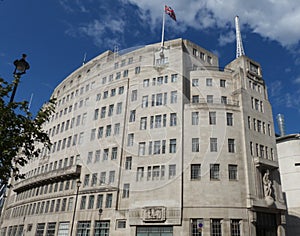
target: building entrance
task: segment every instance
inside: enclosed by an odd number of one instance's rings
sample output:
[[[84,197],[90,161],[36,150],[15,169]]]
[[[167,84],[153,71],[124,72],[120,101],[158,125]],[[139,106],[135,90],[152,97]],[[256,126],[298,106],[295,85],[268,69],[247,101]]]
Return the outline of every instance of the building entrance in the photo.
[[[257,218],[256,231],[256,235],[261,236],[276,236],[277,234],[277,228],[276,219],[276,215],[274,214],[265,213],[257,212]]]
[[[138,226],[136,232],[136,236],[173,236],[173,227],[171,226]]]

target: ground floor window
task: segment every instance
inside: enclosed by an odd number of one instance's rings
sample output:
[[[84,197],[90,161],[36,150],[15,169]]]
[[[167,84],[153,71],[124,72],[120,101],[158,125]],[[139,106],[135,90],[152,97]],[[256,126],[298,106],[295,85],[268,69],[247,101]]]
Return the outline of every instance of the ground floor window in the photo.
[[[95,224],[94,232],[94,236],[107,236],[109,235],[109,231],[110,223],[109,221],[96,221]]]
[[[48,223],[47,228],[47,236],[55,236],[55,229],[56,223],[54,222],[50,223]]]
[[[90,235],[90,231],[91,223],[90,221],[79,221],[77,225],[77,229],[76,236],[88,236]]]
[[[173,227],[171,226],[149,226],[145,227],[143,226],[139,226],[141,227],[137,227],[136,234],[136,236],[173,236]]]
[[[56,235],[61,236],[68,236],[69,234],[69,222],[61,222],[59,223],[58,234]]]
[[[22,236],[23,235],[24,225],[19,225],[18,228],[16,235],[17,236]]]
[[[34,235],[39,236],[43,236],[44,233],[45,223],[41,223],[37,224],[36,234]]]
[[[232,219],[230,223],[231,231],[231,236],[238,236],[242,235],[240,233],[240,220],[238,219]]]
[[[202,236],[203,220],[204,219],[191,219],[191,236]]]
[[[211,236],[222,236],[221,220],[222,219],[211,219]]]

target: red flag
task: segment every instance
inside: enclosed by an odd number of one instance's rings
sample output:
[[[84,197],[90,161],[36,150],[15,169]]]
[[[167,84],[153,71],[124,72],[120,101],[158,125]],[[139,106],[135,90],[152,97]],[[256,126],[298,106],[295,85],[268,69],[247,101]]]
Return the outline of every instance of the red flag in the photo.
[[[169,15],[172,19],[176,21],[176,16],[174,10],[169,6],[165,5],[165,13]]]

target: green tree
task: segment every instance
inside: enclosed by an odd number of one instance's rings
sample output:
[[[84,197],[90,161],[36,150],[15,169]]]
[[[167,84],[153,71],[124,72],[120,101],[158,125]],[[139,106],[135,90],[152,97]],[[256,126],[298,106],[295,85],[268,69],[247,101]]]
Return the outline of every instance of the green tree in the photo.
[[[47,134],[43,129],[43,124],[48,121],[55,108],[55,99],[52,99],[39,110],[35,117],[29,111],[27,101],[17,102],[7,102],[14,85],[15,81],[10,84],[0,77],[0,184],[7,184],[10,177],[17,179],[26,177],[19,172],[19,168],[25,165],[30,159],[39,155],[41,151],[41,147],[45,147],[50,148],[51,144],[50,140]]]

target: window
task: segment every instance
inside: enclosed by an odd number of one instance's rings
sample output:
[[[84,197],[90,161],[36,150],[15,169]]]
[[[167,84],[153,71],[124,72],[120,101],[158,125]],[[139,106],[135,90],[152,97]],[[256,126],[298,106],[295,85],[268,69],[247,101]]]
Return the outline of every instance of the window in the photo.
[[[228,165],[228,168],[229,180],[237,180],[237,165]]]
[[[127,77],[128,75],[128,70],[124,70],[123,73],[123,77]]]
[[[104,129],[103,127],[99,127],[98,130],[98,137],[97,135],[98,139],[99,139],[103,137],[103,133]]]
[[[144,176],[144,167],[137,167],[137,172],[136,181],[142,181]]]
[[[34,235],[39,236],[43,236],[44,233],[45,223],[41,223],[37,224],[36,234]],[[13,235],[13,233],[12,233],[8,235]]]
[[[120,132],[120,123],[116,123],[114,126],[114,135],[118,135]]]
[[[227,111],[226,116],[227,122],[227,126],[233,126],[233,113],[228,113]]]
[[[83,188],[84,187],[85,187],[89,185],[89,179],[90,175],[88,174],[86,174],[84,180]]]
[[[115,79],[118,80],[121,78],[121,72],[117,72],[116,75]],[[112,81],[112,77],[113,77],[112,75],[111,79]]]
[[[135,74],[139,74],[140,72],[140,67],[135,67]]]
[[[194,87],[199,86],[199,79],[192,79],[192,86]]]
[[[122,102],[118,103],[117,102],[117,107],[116,114],[121,114],[122,112]]]
[[[160,128],[161,127],[162,117],[161,115],[156,115],[155,118],[155,128]]]
[[[175,113],[171,113],[170,116],[170,126],[176,126],[177,124],[177,114]]]
[[[177,91],[171,91],[171,99],[170,97],[171,104],[173,104],[177,103]]]
[[[130,113],[129,122],[134,122],[135,120],[136,114],[136,110],[131,110]]]
[[[126,220],[117,220],[117,228],[119,229],[126,228]]]
[[[105,118],[106,111],[106,107],[102,107],[101,110],[101,116],[99,117],[104,118]]]
[[[107,149],[104,149],[103,152],[103,160],[108,160],[109,151],[108,147]]]
[[[220,87],[226,87],[226,80],[222,79],[220,79]]]
[[[77,230],[76,235],[79,236],[83,235],[87,236],[90,235],[90,229],[91,225],[90,221],[78,221],[77,226]]]
[[[144,108],[148,107],[148,96],[143,96],[142,99],[142,108]]]
[[[218,180],[220,179],[219,172],[219,164],[210,164],[210,179],[213,180]]]
[[[47,228],[46,235],[49,236],[55,236],[55,228],[56,224],[54,221],[53,223],[49,223],[47,224]]]
[[[111,156],[111,160],[113,160],[117,159],[117,147],[113,147],[112,150]]]
[[[209,112],[209,124],[212,125],[216,125],[216,112]]]
[[[145,155],[145,149],[146,143],[144,142],[140,142],[139,145],[139,150],[138,155],[141,156]]]
[[[126,157],[125,164],[125,170],[131,170],[132,164],[132,157],[130,156],[128,157]]]
[[[136,101],[137,99],[137,90],[132,90],[131,97],[131,101]]]
[[[111,125],[107,125],[106,128],[106,132],[105,136],[107,137],[111,136]]]
[[[100,175],[100,185],[103,184],[105,184],[106,180],[106,172],[101,172]]]
[[[212,86],[212,78],[206,78],[206,86]]]
[[[58,231],[57,235],[60,236],[67,236],[69,233],[69,222],[60,222],[58,227]]]
[[[61,199],[57,199],[56,204],[55,212],[58,212],[60,209],[60,205]]]
[[[213,95],[207,95],[207,103],[213,103]]]
[[[147,128],[147,117],[141,117],[140,122],[140,130],[146,130]]]
[[[228,152],[233,153],[235,152],[235,140],[233,139],[228,139]]]
[[[113,115],[114,105],[115,104],[113,104],[109,106],[108,115],[109,117]]]
[[[158,93],[157,95],[156,93],[156,106],[160,106],[163,105],[163,94],[162,93]]]
[[[178,75],[176,74],[172,74],[171,77],[171,81],[172,83],[177,82],[178,78]]]
[[[217,152],[217,138],[210,138],[210,151],[213,152]]]
[[[144,81],[143,79],[143,87],[149,87],[150,81],[149,79],[145,79]]]
[[[191,164],[191,180],[200,180],[201,176],[201,164]]]
[[[114,183],[115,179],[115,171],[109,171],[109,179],[108,183],[110,184]]]
[[[92,129],[91,132],[90,141],[93,141],[95,139],[96,129]]]
[[[81,197],[80,210],[85,209],[86,203],[86,196],[83,196]]]
[[[221,96],[221,104],[227,104],[227,97],[225,96]]]
[[[221,221],[221,219],[211,219],[211,236],[222,236]]]
[[[170,139],[169,149],[169,153],[176,153],[176,139]]]
[[[192,138],[192,152],[199,152],[199,138]]]
[[[95,158],[94,162],[96,163],[100,161],[100,155],[101,151],[100,150],[96,150],[95,153]]]
[[[103,202],[103,194],[98,194],[97,198],[96,209],[98,209],[102,208]]]
[[[199,95],[193,95],[192,98],[192,103],[199,103]]]
[[[127,145],[128,146],[133,146],[134,139],[134,135],[135,134],[132,133],[128,134]]]
[[[154,155],[159,154],[160,154],[161,141],[160,140],[158,141],[154,141],[154,148],[153,153]]]
[[[199,112],[192,112],[192,125],[198,125],[199,123]]]
[[[106,196],[106,200],[105,207],[107,208],[111,208],[112,206],[112,194],[107,194]]]
[[[93,173],[92,175],[91,186],[96,186],[97,182],[97,173]]]
[[[130,185],[131,184],[127,183],[123,185],[123,189],[122,198],[129,198],[129,193]]]
[[[118,94],[123,94],[124,92],[124,86],[122,86],[118,88]]]
[[[231,219],[230,222],[230,226],[231,236],[239,236],[241,235],[240,226],[240,221],[242,220],[236,219]]]
[[[159,180],[160,170],[160,166],[153,166],[152,173],[152,180]]]
[[[202,235],[203,219],[191,219],[191,226],[192,228],[191,232],[191,236],[202,236]]]
[[[174,164],[170,165],[169,166],[169,179],[174,178],[176,175],[176,165]]]
[[[94,235],[97,236],[103,235],[104,236],[108,236],[109,234],[110,222],[108,221],[95,221],[94,231]]]

